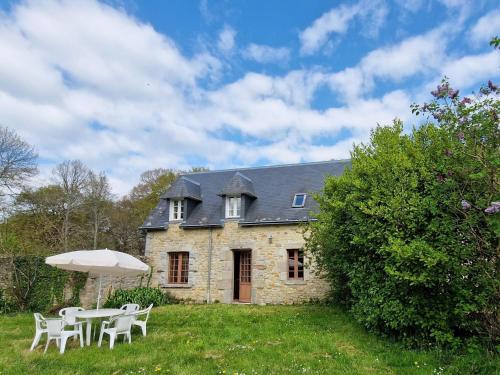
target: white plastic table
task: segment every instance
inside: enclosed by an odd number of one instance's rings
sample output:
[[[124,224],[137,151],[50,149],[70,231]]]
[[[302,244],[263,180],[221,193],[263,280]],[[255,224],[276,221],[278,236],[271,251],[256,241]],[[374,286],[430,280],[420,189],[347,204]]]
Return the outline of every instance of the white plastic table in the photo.
[[[86,320],[86,345],[89,346],[91,341],[91,333],[92,319],[97,318],[103,318],[116,316],[125,313],[125,311],[120,309],[103,308],[103,309],[86,310],[74,312],[71,315],[77,318]]]

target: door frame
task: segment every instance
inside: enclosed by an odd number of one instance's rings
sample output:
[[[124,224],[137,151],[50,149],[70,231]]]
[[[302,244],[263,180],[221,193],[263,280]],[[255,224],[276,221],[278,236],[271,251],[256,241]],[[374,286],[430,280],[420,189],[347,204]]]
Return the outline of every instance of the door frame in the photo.
[[[232,281],[232,298],[233,302],[240,303],[252,303],[252,284],[253,274],[252,270],[253,268],[253,264],[252,249],[246,248],[242,249],[232,249],[233,257],[232,266],[233,264]],[[239,275],[240,271],[241,257],[240,257],[242,253],[250,253],[250,273],[250,300],[241,301],[239,297],[240,285],[240,277]]]

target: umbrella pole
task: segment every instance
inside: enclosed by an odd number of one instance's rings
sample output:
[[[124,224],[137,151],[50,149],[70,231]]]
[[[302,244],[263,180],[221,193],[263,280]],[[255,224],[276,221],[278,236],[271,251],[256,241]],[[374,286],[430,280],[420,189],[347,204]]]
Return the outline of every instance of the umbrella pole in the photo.
[[[102,274],[100,274],[99,277],[99,289],[97,303],[97,310],[99,310],[99,308],[101,297],[102,278]]]

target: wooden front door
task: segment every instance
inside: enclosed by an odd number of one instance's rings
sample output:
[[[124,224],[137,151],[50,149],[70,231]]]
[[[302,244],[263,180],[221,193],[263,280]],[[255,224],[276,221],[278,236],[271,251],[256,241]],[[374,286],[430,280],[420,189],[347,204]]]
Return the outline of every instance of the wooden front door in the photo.
[[[238,289],[238,294],[237,299],[241,302],[251,302],[251,251],[240,251],[235,259],[239,259],[239,264],[234,264],[239,267],[238,278],[240,280],[234,280],[240,285],[237,285]]]

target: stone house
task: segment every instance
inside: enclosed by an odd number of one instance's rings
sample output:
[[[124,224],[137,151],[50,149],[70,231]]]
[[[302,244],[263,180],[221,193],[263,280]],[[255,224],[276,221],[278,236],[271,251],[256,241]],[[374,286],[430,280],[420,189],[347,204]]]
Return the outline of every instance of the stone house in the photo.
[[[302,250],[304,243],[301,224],[312,220],[311,214],[317,206],[311,194],[322,189],[326,175],[340,175],[346,167],[351,165],[349,160],[310,163],[191,173],[179,176],[140,228],[147,232],[145,253],[153,269],[152,283],[164,288],[177,297],[202,302],[216,302],[229,303],[238,302],[262,304],[292,303],[324,297],[328,290],[328,285],[315,270],[314,259],[307,259]]]

